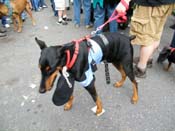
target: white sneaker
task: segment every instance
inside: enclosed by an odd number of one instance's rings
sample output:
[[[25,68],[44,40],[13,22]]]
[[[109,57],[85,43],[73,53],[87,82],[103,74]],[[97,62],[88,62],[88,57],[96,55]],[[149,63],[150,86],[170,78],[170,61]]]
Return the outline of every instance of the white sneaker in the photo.
[[[5,27],[8,28],[11,26],[9,24],[5,24]]]

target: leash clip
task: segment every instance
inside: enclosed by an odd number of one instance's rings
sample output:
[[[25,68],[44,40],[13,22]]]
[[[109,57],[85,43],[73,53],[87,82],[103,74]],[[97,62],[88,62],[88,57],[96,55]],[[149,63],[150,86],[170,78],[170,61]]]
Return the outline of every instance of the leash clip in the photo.
[[[67,68],[68,67],[64,66],[62,72],[63,75],[66,80],[67,84],[68,84],[69,88],[72,88],[72,85],[68,79],[69,75],[68,71],[67,73]]]
[[[97,27],[97,29],[96,30],[91,32],[91,36],[95,36],[101,29],[101,27]]]

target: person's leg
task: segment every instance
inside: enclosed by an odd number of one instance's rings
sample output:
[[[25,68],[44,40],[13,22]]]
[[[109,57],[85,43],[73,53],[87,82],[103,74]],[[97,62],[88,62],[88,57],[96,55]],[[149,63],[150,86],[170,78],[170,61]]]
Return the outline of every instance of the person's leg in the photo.
[[[118,26],[118,22],[117,24],[116,20],[114,20],[110,22],[109,25],[110,32],[117,32]],[[114,11],[116,6],[117,5],[111,6],[108,4],[106,5],[107,11],[107,15],[109,19],[110,17]]]
[[[94,10],[94,18],[95,22],[94,20],[94,26],[95,30],[104,23],[105,13],[105,9],[101,7],[100,8],[99,2]],[[97,33],[101,33],[101,31],[100,31]]]
[[[51,4],[53,12],[54,12],[54,16],[58,16],[58,10],[55,9],[55,1],[53,0],[51,0]]]
[[[65,7],[65,10],[63,12],[63,17],[62,17],[64,21],[72,21],[72,19],[67,16],[67,9]]]
[[[159,44],[159,41],[156,41],[158,42],[154,42],[152,45],[146,46],[141,46],[140,49],[140,58],[137,66],[141,69],[144,70],[146,69],[148,60],[151,58],[154,52],[157,48]]]
[[[85,21],[84,22],[85,26],[90,25],[90,19],[91,13],[90,15],[91,11],[91,0],[83,0],[84,11]]]
[[[74,0],[73,4],[74,2],[73,6],[74,10],[74,23],[78,28],[80,25],[80,9],[81,1],[79,0]]]
[[[40,7],[45,8],[47,8],[47,5],[46,5],[44,0],[40,0]]]
[[[37,0],[33,0],[33,4],[34,4],[35,11],[40,11],[39,8],[39,1]]]
[[[0,37],[2,37],[6,36],[6,32],[5,34],[6,30],[0,23]]]
[[[22,21],[24,22],[26,18],[26,12],[24,10],[21,14]]]

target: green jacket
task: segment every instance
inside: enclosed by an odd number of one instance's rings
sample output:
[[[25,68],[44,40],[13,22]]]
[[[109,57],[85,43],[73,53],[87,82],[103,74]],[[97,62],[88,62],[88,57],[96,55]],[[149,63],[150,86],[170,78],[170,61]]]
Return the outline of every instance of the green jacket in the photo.
[[[93,8],[96,8],[97,4],[98,2],[99,4],[103,9],[104,0],[93,0]]]

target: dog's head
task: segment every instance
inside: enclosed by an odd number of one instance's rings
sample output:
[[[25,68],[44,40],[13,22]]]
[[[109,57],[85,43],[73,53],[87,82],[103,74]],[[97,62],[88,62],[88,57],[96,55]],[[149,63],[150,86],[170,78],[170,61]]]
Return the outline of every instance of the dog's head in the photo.
[[[166,46],[166,48],[165,46],[159,54],[159,56],[157,60],[158,63],[161,63],[167,59],[167,58],[171,53],[171,48]]]
[[[53,46],[47,47],[47,46],[44,41],[38,40],[40,39],[35,38],[35,39],[41,50],[41,55],[39,59],[39,67],[41,71],[41,77],[42,75],[39,91],[41,93],[45,93],[47,91],[51,90],[52,87],[56,78],[58,73],[62,70],[63,65],[65,65],[65,54],[62,46]]]
[[[8,14],[8,10],[7,6],[6,6],[2,3],[0,3],[0,18],[3,16],[7,16]]]

